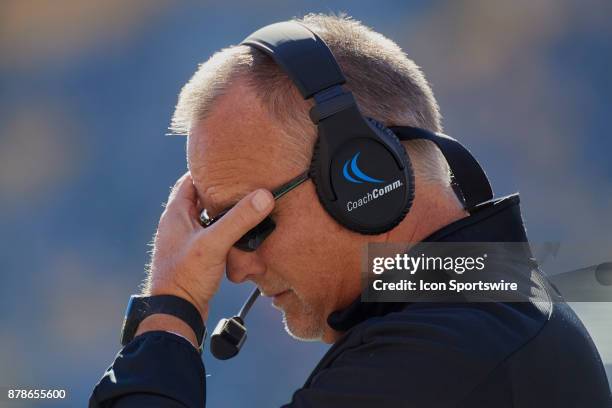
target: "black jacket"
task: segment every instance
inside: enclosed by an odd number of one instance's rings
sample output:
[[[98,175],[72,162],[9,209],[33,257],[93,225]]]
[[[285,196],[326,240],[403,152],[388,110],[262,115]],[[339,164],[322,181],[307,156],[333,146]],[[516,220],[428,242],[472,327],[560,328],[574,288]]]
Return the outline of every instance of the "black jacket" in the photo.
[[[532,302],[440,303],[425,302],[405,303],[364,303],[357,299],[349,308],[329,315],[328,324],[346,334],[330,348],[302,387],[285,407],[297,408],[314,407],[500,407],[612,407],[610,390],[600,357],[588,333],[578,318],[553,289],[535,277],[533,283],[543,290]],[[166,332],[150,332],[136,338],[122,350],[95,388],[90,400],[90,407],[202,407],[205,403],[205,371],[199,355],[186,340]],[[451,224],[432,234],[426,241],[451,242],[527,242],[520,213],[518,196],[514,195],[484,204],[471,216]],[[508,265],[508,269],[526,268],[532,261]]]

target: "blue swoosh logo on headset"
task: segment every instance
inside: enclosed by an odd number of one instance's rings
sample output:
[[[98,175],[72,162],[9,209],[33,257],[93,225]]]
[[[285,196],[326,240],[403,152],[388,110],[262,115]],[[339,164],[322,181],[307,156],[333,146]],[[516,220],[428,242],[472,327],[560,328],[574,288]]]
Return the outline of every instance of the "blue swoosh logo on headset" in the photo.
[[[358,166],[357,161],[361,152],[357,152],[351,159],[346,161],[343,167],[343,176],[349,181],[353,183],[357,183],[362,184],[363,182],[378,183],[383,183],[385,180],[376,179],[365,174]],[[349,173],[349,162],[350,164],[350,169],[353,173],[354,177]]]

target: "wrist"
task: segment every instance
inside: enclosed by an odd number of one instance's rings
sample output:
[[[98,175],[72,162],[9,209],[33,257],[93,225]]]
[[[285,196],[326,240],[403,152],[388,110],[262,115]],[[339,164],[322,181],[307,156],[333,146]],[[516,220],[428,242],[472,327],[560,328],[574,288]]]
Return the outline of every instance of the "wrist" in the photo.
[[[195,348],[199,350],[199,346],[196,335],[192,328],[182,320],[172,315],[160,314],[154,314],[144,319],[139,325],[134,337],[136,337],[142,334],[153,331],[163,331],[172,333],[181,336],[190,342]]]

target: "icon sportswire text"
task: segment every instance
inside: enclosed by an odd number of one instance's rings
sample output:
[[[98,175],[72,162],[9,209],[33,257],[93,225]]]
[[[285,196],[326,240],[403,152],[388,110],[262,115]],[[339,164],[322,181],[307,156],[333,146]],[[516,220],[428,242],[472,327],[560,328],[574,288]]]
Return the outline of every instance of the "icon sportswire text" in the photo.
[[[343,167],[343,175],[345,179],[353,183],[357,183],[362,184],[363,182],[378,183],[383,183],[384,180],[377,179],[369,176],[359,169],[357,161],[361,152],[357,152],[352,158],[346,161]],[[350,164],[350,169],[354,176],[349,173],[349,162]]]

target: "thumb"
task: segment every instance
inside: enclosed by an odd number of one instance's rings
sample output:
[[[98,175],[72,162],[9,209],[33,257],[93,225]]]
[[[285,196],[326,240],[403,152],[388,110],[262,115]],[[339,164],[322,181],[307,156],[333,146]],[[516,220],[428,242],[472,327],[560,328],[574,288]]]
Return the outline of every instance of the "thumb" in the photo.
[[[272,195],[268,190],[262,189],[258,189],[243,198],[216,222],[208,228],[204,229],[203,233],[210,233],[215,242],[214,246],[223,251],[224,255],[244,234],[264,220],[274,207],[274,199]]]

